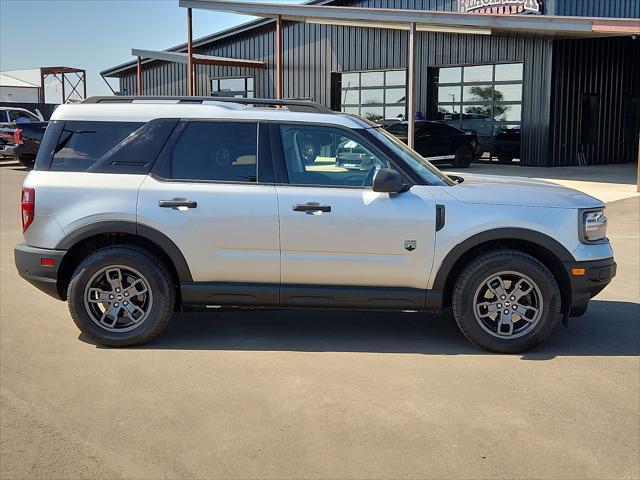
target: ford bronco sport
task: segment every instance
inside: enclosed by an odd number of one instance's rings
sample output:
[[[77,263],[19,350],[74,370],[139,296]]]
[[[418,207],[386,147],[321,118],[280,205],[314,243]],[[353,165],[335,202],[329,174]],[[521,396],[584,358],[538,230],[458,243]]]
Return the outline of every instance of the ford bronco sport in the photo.
[[[494,352],[523,352],[545,339],[563,319],[585,313],[589,300],[609,283],[616,270],[606,232],[604,204],[590,196],[543,181],[471,175],[448,177],[383,129],[359,117],[339,114],[311,102],[207,98],[100,97],[57,108],[45,133],[34,168],[23,182],[21,210],[25,243],[15,247],[16,266],[23,277],[50,296],[67,301],[74,322],[89,339],[107,346],[131,346],[149,341],[163,330],[175,310],[191,306],[296,307],[439,311],[451,307],[457,324],[470,341]],[[335,157],[346,148],[358,152],[360,168],[346,168]]]

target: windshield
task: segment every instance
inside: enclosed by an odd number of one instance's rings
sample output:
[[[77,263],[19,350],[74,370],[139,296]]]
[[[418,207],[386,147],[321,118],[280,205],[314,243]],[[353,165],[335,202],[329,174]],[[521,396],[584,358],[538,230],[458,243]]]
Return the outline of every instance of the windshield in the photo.
[[[421,156],[416,152],[403,143],[390,133],[381,128],[372,128],[368,130],[388,148],[402,158],[427,184],[437,186],[451,186],[457,184],[454,181]]]

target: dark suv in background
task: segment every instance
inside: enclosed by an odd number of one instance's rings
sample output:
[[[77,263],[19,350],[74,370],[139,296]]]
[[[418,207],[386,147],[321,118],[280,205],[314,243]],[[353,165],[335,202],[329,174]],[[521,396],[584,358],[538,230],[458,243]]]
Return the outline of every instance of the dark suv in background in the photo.
[[[420,120],[415,122],[415,141],[414,150],[424,157],[433,162],[450,162],[455,168],[467,168],[472,161],[480,157],[482,153],[480,148],[477,134],[467,132],[440,122]],[[405,120],[386,127],[386,130],[407,144],[408,124]]]

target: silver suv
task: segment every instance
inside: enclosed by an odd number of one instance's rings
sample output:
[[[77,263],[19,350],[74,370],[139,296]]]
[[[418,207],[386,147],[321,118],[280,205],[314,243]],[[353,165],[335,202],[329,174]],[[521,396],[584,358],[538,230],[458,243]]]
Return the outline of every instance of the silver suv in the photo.
[[[582,193],[541,181],[473,175],[448,177],[386,131],[359,117],[335,113],[311,102],[198,98],[107,97],[59,107],[51,118],[33,170],[24,181],[21,206],[25,243],[15,247],[16,265],[22,277],[55,298],[68,301],[72,318],[85,336],[102,345],[125,346],[146,343],[162,331],[175,310],[192,306],[295,307],[440,311],[450,307],[461,330],[470,341],[494,352],[520,352],[532,347],[549,335],[563,318],[584,314],[590,299],[608,285],[616,270],[601,202]]]

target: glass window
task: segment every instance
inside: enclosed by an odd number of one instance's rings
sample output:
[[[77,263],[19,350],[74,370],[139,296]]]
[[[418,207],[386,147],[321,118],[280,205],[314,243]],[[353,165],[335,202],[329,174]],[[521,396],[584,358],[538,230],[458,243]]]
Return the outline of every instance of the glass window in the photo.
[[[439,68],[439,76],[437,80],[440,83],[461,83],[462,67],[452,67],[450,68]]]
[[[501,101],[521,101],[522,97],[522,84],[505,84],[503,85],[495,85],[495,98],[494,98],[496,102]]]
[[[370,104],[384,104],[384,89],[367,89],[365,90],[361,90],[361,104],[365,105]]]
[[[392,134],[381,128],[374,128],[369,130],[371,134],[375,136],[380,141],[408,164],[429,185],[443,186],[455,184],[452,180],[417,153],[402,142]]]
[[[342,104],[347,105],[360,105],[360,90],[342,90]]]
[[[475,85],[473,86],[465,86],[463,89],[463,102],[489,102],[493,101],[493,90],[492,85]]]
[[[358,107],[349,107],[343,106],[342,108],[342,112],[350,114],[360,115],[360,108]]]
[[[360,86],[360,73],[343,73],[342,76],[342,88],[352,88]]]
[[[515,64],[497,64],[495,67],[495,81],[521,81],[523,78],[523,63],[517,63]]]
[[[163,166],[163,176],[172,179],[204,181],[222,181],[257,182],[257,125],[253,123],[231,122],[199,122],[195,121],[186,123]]]
[[[494,107],[494,113],[496,121],[507,122],[521,122],[521,105],[506,105],[496,104]]]
[[[362,141],[357,137],[349,132],[331,127],[282,125],[280,128],[286,167],[290,184],[301,185],[371,187],[376,170],[389,167],[388,162],[377,155]]]
[[[403,107],[387,107],[389,106],[385,107],[385,111],[384,118],[387,119],[403,119],[406,113],[406,107],[402,106]]]
[[[479,65],[477,66],[472,66],[464,67],[464,83],[477,82],[489,82],[493,81],[493,65]]]
[[[391,70],[389,71],[373,71],[357,73],[355,72],[343,73],[340,82],[341,87],[340,94],[340,107],[343,112],[355,113],[375,122],[385,119],[394,119],[401,118],[405,115],[406,93],[406,74],[405,70]],[[356,106],[360,106],[359,110]]]
[[[386,81],[385,86],[404,86],[406,83],[406,72],[403,70],[397,70],[395,71],[388,71],[385,73],[386,77]]]
[[[406,99],[406,90],[403,88],[393,88],[386,90],[386,94],[385,103],[389,104],[398,103],[405,103]]]
[[[85,171],[102,156],[143,125],[143,123],[133,122],[101,122],[67,121],[58,141],[51,165],[51,170],[60,171],[70,171],[81,172]]]
[[[246,89],[245,80],[244,78],[226,78],[224,79],[220,79],[219,83],[220,87],[220,91],[243,91]]]
[[[254,98],[254,81],[253,77],[236,77],[232,78],[226,78],[212,79],[211,82],[213,96],[219,96],[235,98]]]
[[[465,106],[463,111],[464,113],[464,118],[468,120],[489,121],[493,121],[492,112],[492,104],[485,104],[483,105],[475,105]]]
[[[376,122],[384,118],[384,107],[380,106],[379,107],[375,106],[370,106],[364,105],[361,107],[361,111],[360,115],[365,118],[371,121]]]
[[[498,142],[497,135],[496,125],[504,125],[500,122],[514,123],[519,131],[522,114],[522,79],[523,63],[512,64],[476,65],[440,68],[429,77],[435,80],[433,87],[437,92],[430,110],[432,117],[460,129],[475,132],[478,136],[480,151],[507,158],[504,152],[505,136],[502,132]],[[520,148],[519,144],[511,147],[510,153]],[[517,159],[520,154],[510,155]],[[461,78],[457,75],[462,72]]]
[[[369,72],[365,72],[361,73],[361,87],[380,86],[384,86],[384,73],[386,72],[380,71],[371,71]]]
[[[25,111],[15,110],[8,110],[9,122],[20,123],[40,122],[40,119],[36,116],[30,113]]]
[[[441,86],[437,88],[438,92],[438,101],[441,102],[452,102],[450,103],[460,102],[461,96],[461,90],[460,86],[451,87]]]

